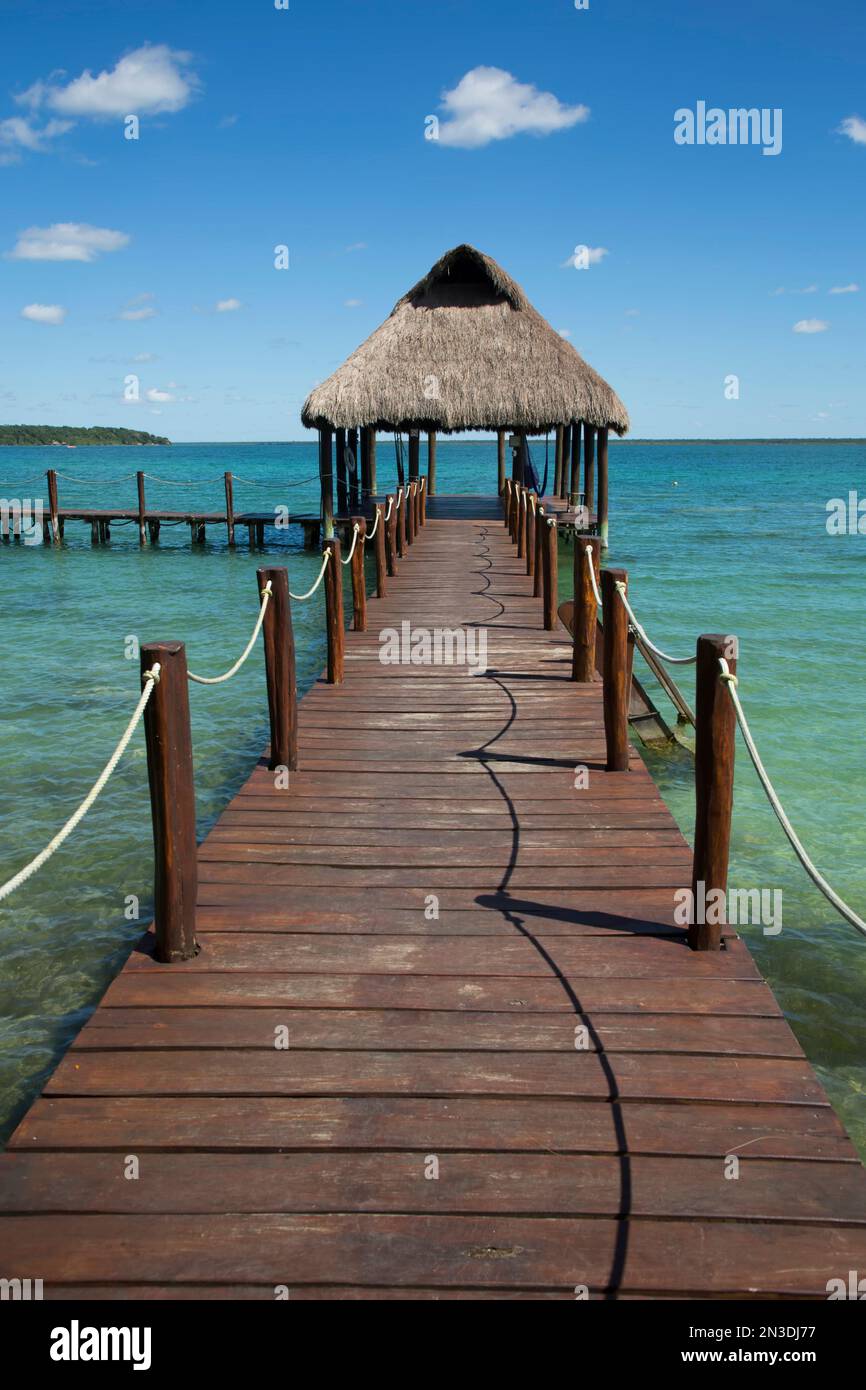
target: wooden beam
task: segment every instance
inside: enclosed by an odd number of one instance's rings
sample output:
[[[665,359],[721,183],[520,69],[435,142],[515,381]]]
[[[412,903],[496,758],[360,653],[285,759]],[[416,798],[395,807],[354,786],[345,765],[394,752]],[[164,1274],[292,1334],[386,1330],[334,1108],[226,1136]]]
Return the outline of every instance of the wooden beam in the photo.
[[[585,423],[584,428],[584,483],[585,505],[589,513],[593,511],[595,497],[595,444],[596,428]]]
[[[600,538],[602,548],[607,550],[609,532],[608,511],[609,507],[608,496],[608,427],[599,428],[598,437],[598,534]]]
[[[581,422],[577,421],[572,428],[571,468],[568,489],[568,498],[572,506],[577,506],[580,492],[580,459],[581,437]]]
[[[498,487],[499,496],[503,494],[505,490],[506,474],[506,431],[501,429],[497,431]]]
[[[436,430],[435,431],[428,431],[428,458],[427,481],[427,494],[431,497],[435,495],[436,489],[437,438]]]
[[[324,530],[325,540],[332,538],[334,534],[333,480],[332,445],[332,431],[328,428],[319,429],[319,462],[320,484]]]
[[[724,657],[732,674],[736,673],[736,638],[718,634],[703,634],[697,641],[696,690],[695,781],[696,808],[692,884],[692,904],[706,904],[707,895],[715,891],[726,894],[732,817],[735,752],[736,717],[732,702],[722,680],[719,659]],[[714,923],[693,920],[688,927],[689,946],[698,951],[719,951],[726,914],[724,907]]]
[[[616,586],[618,582],[628,583],[627,571],[622,569],[604,569],[601,575],[602,585],[604,644],[604,718],[607,758],[606,765],[608,772],[625,772],[629,771],[628,710],[630,690],[629,651],[629,622],[627,613]]]
[[[344,429],[337,429],[335,433],[335,452],[337,495],[337,515],[345,517],[349,512],[348,479],[345,456],[346,444],[346,433]]]
[[[290,771],[298,769],[297,691],[295,650],[287,569],[283,567],[257,569],[259,602],[267,584],[271,583],[271,597],[266,608],[262,629],[265,661],[270,730],[270,745],[269,770],[286,767]]]
[[[563,463],[563,441],[564,427],[561,425],[557,425],[555,435],[555,468],[553,494],[560,497],[562,489]]]

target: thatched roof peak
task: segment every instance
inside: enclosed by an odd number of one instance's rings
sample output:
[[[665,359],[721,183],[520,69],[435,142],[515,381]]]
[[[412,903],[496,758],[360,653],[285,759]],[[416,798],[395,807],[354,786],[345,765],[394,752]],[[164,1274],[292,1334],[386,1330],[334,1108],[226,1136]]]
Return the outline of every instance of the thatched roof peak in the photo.
[[[510,428],[538,434],[559,425],[581,421],[625,433],[629,424],[627,412],[613,389],[532,306],[521,288],[491,257],[464,243],[447,252],[396,304],[391,314],[335,373],[311,392],[301,414],[307,427],[350,428],[368,426],[384,430],[418,428],[447,432]]]

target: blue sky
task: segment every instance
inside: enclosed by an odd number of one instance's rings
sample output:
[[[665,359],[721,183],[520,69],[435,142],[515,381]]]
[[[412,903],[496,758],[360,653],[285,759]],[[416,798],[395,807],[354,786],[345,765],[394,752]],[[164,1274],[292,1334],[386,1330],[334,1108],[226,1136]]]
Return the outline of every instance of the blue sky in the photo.
[[[467,240],[500,260],[540,310],[619,391],[638,437],[866,435],[864,180],[866,172],[866,9],[860,0],[708,3],[554,0],[291,0],[287,11],[265,0],[199,3],[127,0],[0,1],[3,43],[0,61],[0,420],[32,423],[125,424],[182,440],[299,439],[303,397],[387,316],[394,302],[448,247]],[[759,145],[678,145],[674,112],[706,107],[782,109],[782,150],[768,157]],[[578,244],[594,253],[585,271],[566,264]],[[139,376],[139,401],[123,402],[124,379]],[[139,114],[139,140],[123,138],[128,114]],[[276,245],[289,246],[289,270],[274,269]],[[425,139],[425,117],[440,117],[439,140]],[[739,399],[726,398],[725,381],[738,377]]]

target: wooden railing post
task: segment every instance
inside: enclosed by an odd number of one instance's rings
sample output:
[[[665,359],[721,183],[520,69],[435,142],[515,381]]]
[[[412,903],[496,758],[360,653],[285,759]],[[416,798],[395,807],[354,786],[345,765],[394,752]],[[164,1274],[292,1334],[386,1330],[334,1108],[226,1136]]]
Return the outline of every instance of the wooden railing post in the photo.
[[[139,650],[142,675],[159,663],[160,673],[146,707],[144,717],[154,845],[155,956],[161,962],[190,959],[196,954],[195,917],[198,884],[195,803],[186,654],[184,645],[178,642],[144,643]]]
[[[146,519],[145,480],[144,473],[139,470],[136,474],[137,487],[139,543],[142,548],[146,543]]]
[[[726,635],[704,634],[697,641],[696,690],[695,780],[696,810],[693,860],[692,903],[706,903],[707,895],[715,889],[726,894],[733,804],[736,717],[732,701],[720,677],[719,659],[724,657],[732,674],[736,673],[736,639]],[[688,943],[694,950],[719,950],[721,945],[722,921],[711,924],[694,921],[688,927]]]
[[[386,575],[387,571],[386,556],[386,543],[384,518],[386,507],[382,504],[376,504],[374,524],[375,528],[374,549],[376,572],[377,598],[383,598],[386,594]]]
[[[334,684],[342,683],[344,678],[344,625],[341,547],[338,537],[332,537],[324,543],[323,554],[328,551],[331,557],[325,569],[324,584],[325,589],[327,636],[327,682]]]
[[[51,536],[54,543],[58,543],[60,539],[60,529],[58,515],[58,498],[56,470],[50,468],[47,472],[47,482]]]
[[[426,525],[426,501],[428,489],[426,479],[422,476],[419,481],[419,528]]]
[[[385,527],[385,548],[387,572],[388,576],[395,576],[397,572],[396,562],[397,540],[397,508],[394,494],[387,494],[386,501],[386,515],[391,512]]]
[[[543,591],[544,553],[546,522],[546,516],[540,505],[536,515],[535,538],[535,552],[533,586],[533,597],[542,597]]]
[[[285,767],[292,771],[298,768],[297,729],[297,696],[295,650],[287,569],[283,567],[257,569],[259,603],[267,583],[271,582],[271,597],[266,608],[262,627],[265,661],[270,728],[270,769]]]
[[[527,501],[526,528],[526,571],[528,576],[533,576],[535,569],[536,529],[536,510],[537,500],[534,492],[528,494]]]
[[[407,485],[406,528],[406,536],[409,547],[414,543],[415,535],[415,494],[416,484],[414,480],[410,480]]]
[[[629,619],[616,587],[618,582],[628,585],[627,571],[619,569],[604,569],[601,574],[601,589],[603,606],[604,660],[604,679],[603,700],[607,763],[607,771],[629,771],[628,717],[630,682]]]
[[[594,681],[596,668],[595,657],[597,630],[598,608],[592,583],[590,562],[596,579],[596,584],[600,586],[600,564],[601,544],[597,538],[586,538],[576,534],[574,544],[574,599],[573,636],[574,642],[572,676],[573,681],[585,683]],[[591,555],[585,554],[588,546]]]
[[[526,522],[527,500],[527,488],[521,483],[518,488],[517,547],[517,559],[526,559]]]
[[[545,517],[543,523],[544,534],[542,550],[543,560],[543,596],[544,630],[555,631],[557,617],[558,581],[558,531],[556,519]]]
[[[510,529],[510,523],[511,479],[505,479],[501,491],[501,495],[503,510],[503,523],[506,529]]]
[[[397,521],[397,555],[401,560],[406,554],[408,546],[407,539],[407,524],[406,520],[407,506],[407,488],[405,484],[398,492],[399,502]]]
[[[227,541],[229,546],[235,546],[235,530],[233,500],[233,478],[231,472],[225,472],[224,477],[226,508]]]
[[[358,631],[366,631],[367,608],[366,602],[365,551],[366,519],[359,515],[351,518],[352,524],[359,528],[350,565],[353,600],[353,630]]]

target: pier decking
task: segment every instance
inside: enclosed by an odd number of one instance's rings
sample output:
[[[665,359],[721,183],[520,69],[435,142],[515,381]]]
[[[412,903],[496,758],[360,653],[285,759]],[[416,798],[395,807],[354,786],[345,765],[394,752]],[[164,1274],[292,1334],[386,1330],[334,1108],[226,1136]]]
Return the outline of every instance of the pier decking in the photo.
[[[198,958],[182,964],[156,964],[146,940],[130,959],[0,1156],[0,1277],[42,1277],[47,1298],[275,1298],[381,1298],[826,1297],[828,1280],[866,1269],[866,1173],[743,941],[730,933],[721,952],[693,952],[673,920],[673,891],[690,883],[691,853],[635,750],[629,772],[606,773],[601,684],[574,684],[566,633],[544,632],[540,604],[499,518],[438,518],[431,498],[427,520],[382,600],[370,600],[369,632],[347,634],[345,684],[317,683],[300,704],[300,769],[282,791],[262,761],[199,849]],[[381,665],[379,631],[407,621],[417,630],[477,625],[488,633],[486,674],[448,665]]]

